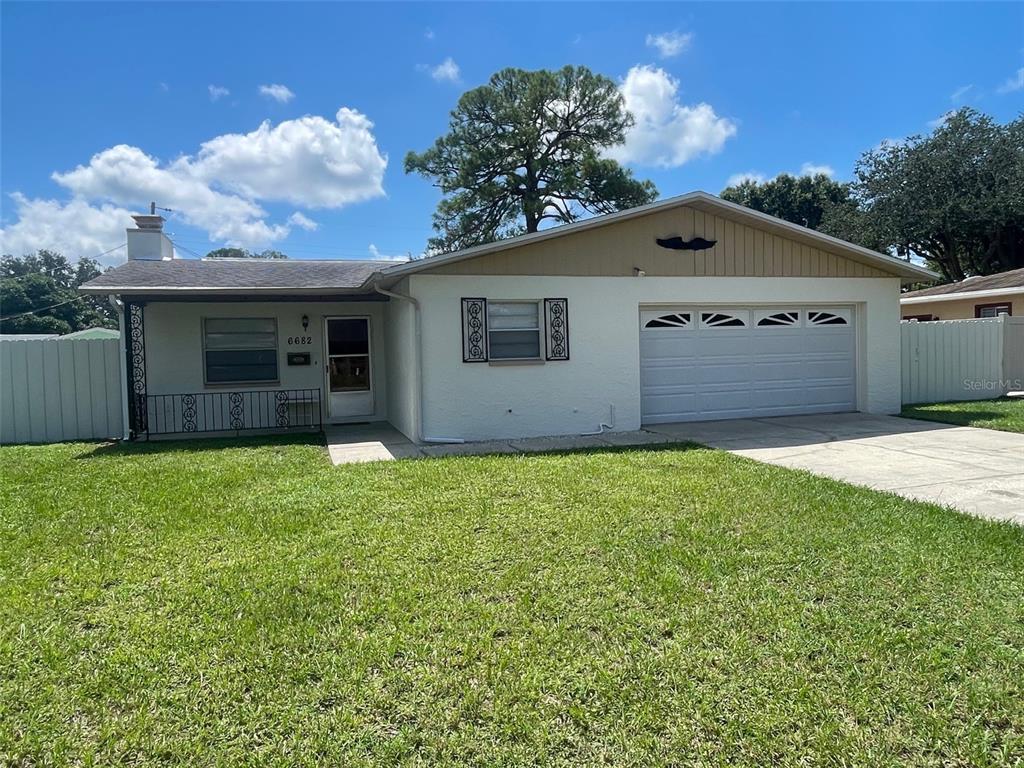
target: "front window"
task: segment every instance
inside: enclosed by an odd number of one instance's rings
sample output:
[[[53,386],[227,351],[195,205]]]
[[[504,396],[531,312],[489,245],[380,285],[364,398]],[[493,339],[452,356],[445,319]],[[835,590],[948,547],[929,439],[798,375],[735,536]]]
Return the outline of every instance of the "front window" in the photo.
[[[278,380],[277,323],[275,318],[206,318],[204,322],[204,362],[206,382],[212,384],[274,382]]]
[[[541,359],[541,335],[539,303],[534,301],[489,302],[487,304],[488,338],[489,356],[491,360],[528,360]]]

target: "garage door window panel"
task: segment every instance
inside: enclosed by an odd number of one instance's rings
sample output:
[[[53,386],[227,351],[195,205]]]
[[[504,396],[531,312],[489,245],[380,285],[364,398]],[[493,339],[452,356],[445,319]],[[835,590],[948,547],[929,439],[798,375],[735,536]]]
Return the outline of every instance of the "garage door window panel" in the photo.
[[[808,326],[844,326],[849,325],[849,314],[842,310],[824,311],[826,310],[812,310],[807,312]]]
[[[747,327],[748,313],[743,310],[726,310],[721,311],[701,311],[701,327],[711,329],[743,328]]]
[[[674,329],[691,327],[692,321],[692,314],[689,312],[680,312],[661,315],[650,319],[644,324],[644,328],[676,328]]]
[[[800,325],[800,313],[796,310],[771,310],[759,312],[756,324],[757,328],[773,328],[796,327]]]

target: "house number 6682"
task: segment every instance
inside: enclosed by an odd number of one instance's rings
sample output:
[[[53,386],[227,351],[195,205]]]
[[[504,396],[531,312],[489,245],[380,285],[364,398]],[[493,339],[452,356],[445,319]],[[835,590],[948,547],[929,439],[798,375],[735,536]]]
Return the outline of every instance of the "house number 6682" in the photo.
[[[308,345],[312,344],[312,336],[295,336],[293,337],[288,337],[287,341],[288,345]]]

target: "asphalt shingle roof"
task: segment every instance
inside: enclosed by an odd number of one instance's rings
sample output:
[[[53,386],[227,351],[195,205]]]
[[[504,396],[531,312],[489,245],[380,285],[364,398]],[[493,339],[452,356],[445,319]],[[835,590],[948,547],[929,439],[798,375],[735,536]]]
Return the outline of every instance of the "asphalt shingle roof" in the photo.
[[[85,290],[116,289],[128,291],[205,289],[304,290],[358,289],[365,285],[369,277],[395,263],[386,261],[325,260],[187,259],[164,260],[133,260],[108,271],[82,285]]]
[[[953,294],[1013,288],[1020,288],[1024,291],[1024,268],[1008,271],[993,275],[968,278],[959,282],[940,285],[901,294],[901,299],[913,297],[938,296]]]

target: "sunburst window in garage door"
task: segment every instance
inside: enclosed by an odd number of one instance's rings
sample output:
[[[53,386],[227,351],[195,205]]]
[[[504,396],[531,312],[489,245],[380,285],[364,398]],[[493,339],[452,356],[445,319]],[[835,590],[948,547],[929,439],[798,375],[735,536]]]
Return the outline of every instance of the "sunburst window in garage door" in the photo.
[[[799,325],[799,313],[796,309],[791,311],[767,312],[757,320],[756,327],[790,327]]]
[[[833,325],[849,325],[848,317],[844,311],[842,314],[824,311],[808,311],[808,324],[812,326]]]
[[[690,326],[692,317],[690,312],[680,312],[667,314],[648,320],[644,327],[647,328],[684,328]]]
[[[745,311],[738,311],[734,312],[701,312],[701,325],[705,328],[742,328],[747,326]]]

